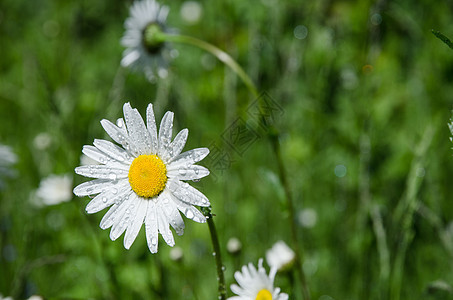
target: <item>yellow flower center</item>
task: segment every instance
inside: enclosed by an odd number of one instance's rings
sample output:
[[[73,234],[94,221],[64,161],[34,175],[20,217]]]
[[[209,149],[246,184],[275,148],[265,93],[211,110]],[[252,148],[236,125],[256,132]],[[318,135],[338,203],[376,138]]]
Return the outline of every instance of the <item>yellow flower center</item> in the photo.
[[[270,291],[266,289],[263,289],[259,291],[255,299],[256,300],[272,300],[272,295]]]
[[[151,198],[159,194],[165,187],[167,180],[166,171],[166,167],[162,160],[157,155],[141,155],[134,159],[130,167],[128,176],[130,185],[133,191],[139,196],[147,198]]]

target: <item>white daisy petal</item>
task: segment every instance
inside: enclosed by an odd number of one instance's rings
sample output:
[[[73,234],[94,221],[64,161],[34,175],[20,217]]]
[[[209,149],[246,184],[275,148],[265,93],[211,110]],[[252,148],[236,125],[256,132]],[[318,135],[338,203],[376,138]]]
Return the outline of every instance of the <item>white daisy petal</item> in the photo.
[[[130,103],[126,103],[123,107],[123,110],[125,118],[127,129],[129,133],[129,137],[137,148],[139,154],[150,154],[151,150],[150,137],[148,132],[146,129],[144,122],[142,118],[137,110],[131,108]]]
[[[172,168],[167,172],[167,176],[170,178],[176,178],[180,180],[193,180],[202,178],[209,175],[210,173],[208,169],[202,166],[196,165],[192,165],[187,167],[181,166],[177,169]]]
[[[147,128],[149,132],[151,140],[152,150],[151,152],[154,154],[157,154],[159,145],[158,143],[157,128],[157,127],[153,110],[153,105],[150,103],[147,108]]]
[[[162,198],[163,205],[162,206],[164,212],[170,225],[172,226],[178,235],[183,235],[185,226],[184,222],[176,205],[172,200],[170,195],[168,194],[171,194],[167,192]]]
[[[83,153],[90,158],[100,163],[101,163],[105,164],[109,159],[109,157],[104,153],[95,147],[90,145],[85,145],[84,147],[83,145],[82,153]]]
[[[148,203],[152,201],[138,197],[137,198],[137,203],[138,201],[137,210],[134,216],[132,216],[132,221],[129,227],[127,228],[124,240],[124,248],[129,249],[136,238],[144,222],[145,216],[147,211]]]
[[[231,291],[236,294],[238,295],[243,293],[243,289],[241,288],[236,284],[232,284],[230,287]],[[244,298],[238,297],[239,299],[243,299]],[[229,298],[227,299],[231,299],[233,298]]]
[[[206,207],[210,205],[210,203],[206,196],[188,184],[188,183],[176,180],[170,180],[166,183],[169,190],[173,195],[175,197],[179,200],[189,204],[201,206]]]
[[[153,253],[157,253],[158,247],[158,230],[157,211],[155,203],[153,201],[149,201],[147,210],[145,218],[145,229],[147,241],[148,246],[152,254]]]
[[[176,199],[172,200],[174,201],[179,211],[181,211],[187,218],[199,223],[205,223],[206,221],[206,217],[198,210],[193,206],[184,202],[182,202]]]
[[[76,196],[81,197],[100,193],[115,185],[115,183],[110,180],[104,179],[96,179],[91,181],[85,182],[81,184],[74,188],[73,192]]]
[[[130,51],[128,51],[126,50],[123,55],[123,57],[120,63],[122,64],[120,65],[124,67],[128,67],[130,66],[137,61],[140,57],[140,52],[136,50]],[[129,44],[135,44],[134,42],[126,39],[125,40],[123,43],[123,45],[127,46]]]
[[[209,153],[209,149],[207,148],[197,148],[182,153],[177,156],[169,162],[169,169],[176,168],[180,166],[185,166],[193,164],[200,161],[206,157]]]
[[[176,136],[171,144],[170,143],[169,150],[170,157],[169,159],[170,161],[174,158],[180,154],[186,143],[188,135],[188,129],[182,129]]]
[[[98,195],[90,201],[86,207],[86,213],[92,214],[100,211],[106,208],[115,203],[119,203],[123,201],[125,193],[130,192],[127,188],[128,184],[126,180],[112,186],[108,189]]]
[[[95,147],[112,158],[119,162],[124,163],[128,165],[132,162],[132,160],[129,154],[122,148],[110,142],[105,140],[95,139],[93,143]]]
[[[118,168],[116,165],[113,169],[111,166],[101,165],[89,165],[87,166],[81,166],[76,168],[75,171],[78,174],[86,177],[115,180],[128,177],[128,170]]]
[[[114,141],[120,144],[124,149],[130,153],[135,157],[136,157],[138,153],[133,151],[135,149],[131,149],[131,142],[128,135],[124,130],[124,129],[118,127],[111,122],[107,120],[103,119],[102,121],[101,119],[101,125],[102,125],[104,129]]]
[[[173,235],[169,227],[170,226],[162,207],[162,205],[159,200],[156,204],[157,211],[158,229],[164,240],[168,245],[172,247],[175,244]]]
[[[120,210],[117,215],[118,216],[115,221],[113,225],[110,233],[110,237],[113,241],[117,239],[125,230],[131,226],[131,223],[135,220],[133,219],[136,215],[139,207],[138,204],[139,197],[133,192],[129,197],[130,198],[127,205],[123,205],[123,207],[119,208]],[[126,243],[126,236],[125,241]]]
[[[164,158],[169,158],[168,150],[171,140],[172,136],[173,120],[174,115],[173,113],[168,111],[164,116],[161,122],[159,132],[159,148],[158,153],[159,157],[161,157],[165,160]]]
[[[109,235],[112,240],[116,240],[125,232],[123,243],[126,249],[130,248],[140,231],[144,222],[148,247],[151,253],[158,252],[158,238],[159,232],[167,244],[171,246],[175,244],[172,228],[179,235],[183,234],[185,225],[182,214],[193,221],[201,223],[206,222],[206,218],[195,206],[210,206],[209,201],[205,195],[182,180],[193,180],[201,178],[209,174],[209,169],[193,164],[204,158],[210,151],[205,147],[181,153],[187,139],[188,129],[181,130],[171,143],[174,113],[168,111],[163,118],[158,132],[152,105],[148,105],[146,116],[146,125],[138,111],[127,102],[123,107],[124,119],[119,118],[115,124],[107,120],[102,120],[101,123],[105,130],[118,145],[106,140],[95,139],[92,145],[83,146],[83,153],[102,164],[84,165],[75,169],[76,174],[96,179],[76,186],[72,191],[78,196],[96,195],[86,206],[87,213],[94,213],[109,208],[102,219],[99,226],[103,229],[111,228]],[[143,14],[139,9],[134,13]],[[159,10],[159,5],[154,8]]]
[[[169,7],[167,6],[162,6],[159,13],[157,17],[158,22],[163,23],[165,22],[169,12]]]
[[[101,220],[100,225],[101,229],[106,229],[112,226],[122,215],[122,214],[128,206],[130,202],[131,197],[127,194],[125,196],[121,197],[119,202],[115,203],[107,212]]]

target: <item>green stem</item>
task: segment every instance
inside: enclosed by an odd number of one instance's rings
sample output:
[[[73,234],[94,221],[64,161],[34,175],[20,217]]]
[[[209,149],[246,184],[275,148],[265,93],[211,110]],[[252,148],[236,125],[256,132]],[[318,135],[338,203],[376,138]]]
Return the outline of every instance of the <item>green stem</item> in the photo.
[[[241,79],[253,95],[254,95],[256,99],[259,95],[255,86],[250,78],[246,73],[240,66],[230,55],[213,45],[206,42],[193,37],[183,35],[171,34],[165,34],[164,36],[166,41],[170,42],[186,44],[192,45],[204,50],[210,53],[216,57],[222,62],[232,69]]]
[[[301,283],[304,300],[310,300],[310,296],[302,266],[302,256],[299,247],[296,223],[295,222],[295,212],[289,185],[287,179],[282,157],[280,150],[280,145],[278,140],[279,134],[277,130],[273,125],[266,124],[264,119],[263,98],[259,95],[256,87],[250,78],[237,62],[228,54],[215,46],[206,42],[189,36],[179,35],[172,35],[164,34],[165,41],[192,45],[207,51],[216,57],[222,62],[231,68],[241,79],[250,91],[258,100],[260,115],[259,121],[268,126],[268,136],[271,142],[273,150],[277,158],[280,180],[284,188],[288,207],[290,215],[289,221],[292,235],[293,245],[296,255],[296,265],[300,274]],[[208,224],[210,228],[212,238],[215,252],[219,278],[219,293],[222,298],[222,288],[225,296],[225,285],[223,279],[223,271],[220,256],[220,252],[215,249],[216,245],[218,246],[217,236],[212,218],[210,217],[210,208],[207,216],[204,208],[203,212],[208,218]]]
[[[224,274],[224,268],[221,257],[220,245],[218,239],[218,237],[213,218],[211,211],[211,207],[202,207],[201,210],[207,220],[208,225],[210,232],[211,239],[213,246],[213,251],[214,249],[213,255],[215,258],[217,269],[217,273],[219,300],[226,300],[226,288]]]

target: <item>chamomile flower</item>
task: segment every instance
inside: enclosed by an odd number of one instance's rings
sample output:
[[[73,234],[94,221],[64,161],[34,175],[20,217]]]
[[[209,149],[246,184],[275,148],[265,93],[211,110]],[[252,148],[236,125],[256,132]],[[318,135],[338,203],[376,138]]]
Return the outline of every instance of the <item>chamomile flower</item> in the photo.
[[[233,284],[231,286],[231,291],[237,295],[229,298],[229,300],[287,300],[289,296],[285,293],[281,293],[278,287],[274,288],[274,280],[276,272],[276,268],[271,268],[269,276],[262,265],[264,260],[260,259],[258,263],[258,269],[256,269],[254,265],[250,263],[246,266],[242,266],[242,272],[235,272],[234,277],[239,285]]]
[[[129,250],[144,223],[148,247],[153,254],[158,251],[158,232],[167,244],[174,247],[175,242],[170,226],[181,236],[185,227],[180,211],[188,218],[200,223],[206,222],[206,217],[193,206],[209,206],[210,202],[203,194],[184,181],[201,179],[209,174],[208,169],[195,164],[203,159],[209,152],[209,148],[198,148],[181,153],[188,136],[188,130],[184,129],[179,132],[172,142],[173,112],[167,112],[162,119],[158,134],[152,103],[148,107],[146,113],[146,125],[138,111],[127,102],[123,107],[124,119],[119,119],[116,125],[105,119],[101,121],[103,127],[113,140],[123,147],[108,141],[95,139],[94,146],[84,146],[82,152],[100,163],[99,165],[80,166],[75,169],[76,174],[97,179],[78,185],[73,192],[78,196],[96,195],[86,207],[88,213],[96,213],[110,206],[110,208],[101,221],[100,226],[103,230],[111,227],[110,238],[115,241],[125,230],[124,247]]]
[[[73,195],[71,191],[72,189],[72,176],[67,174],[65,175],[51,175],[41,180],[39,187],[36,192],[37,199],[32,200],[37,206],[49,205],[54,205],[71,200]]]
[[[266,251],[266,260],[269,265],[270,266],[280,271],[290,267],[293,263],[295,259],[295,253],[286,243],[282,241],[277,241],[272,247],[272,248]]]
[[[169,11],[169,7],[159,5],[158,1],[150,0],[135,1],[130,9],[130,17],[125,20],[125,33],[121,40],[121,44],[126,47],[121,61],[121,65],[137,71],[143,71],[150,82],[155,80],[155,74],[161,77],[166,77],[167,73],[167,62],[170,58],[170,52],[166,43],[161,38],[160,34],[166,32],[165,22]]]

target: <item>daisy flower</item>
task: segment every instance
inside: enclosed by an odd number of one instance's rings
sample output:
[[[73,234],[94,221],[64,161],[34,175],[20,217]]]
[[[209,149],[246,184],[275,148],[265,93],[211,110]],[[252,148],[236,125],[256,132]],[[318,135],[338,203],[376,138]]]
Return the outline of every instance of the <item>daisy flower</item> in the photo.
[[[46,205],[55,205],[64,202],[66,202],[72,199],[72,176],[67,174],[65,175],[51,175],[48,177],[41,180],[39,187],[36,192],[37,199],[34,200],[35,204],[39,206]]]
[[[113,140],[123,147],[108,141],[95,139],[94,146],[84,146],[82,152],[101,164],[82,166],[75,169],[76,174],[97,179],[78,185],[73,191],[77,196],[98,195],[85,207],[88,213],[96,213],[110,206],[110,208],[101,221],[100,226],[103,230],[111,227],[110,238],[115,241],[125,230],[124,247],[129,250],[144,222],[147,242],[151,252],[156,253],[158,249],[158,232],[167,244],[174,247],[175,242],[170,225],[178,235],[183,235],[184,223],[180,211],[188,218],[200,223],[206,222],[204,215],[194,207],[194,205],[208,207],[210,203],[207,197],[184,181],[201,179],[209,174],[209,170],[196,164],[209,154],[209,148],[199,148],[181,153],[188,136],[188,129],[181,130],[172,141],[173,113],[168,111],[162,119],[158,134],[152,104],[148,106],[146,113],[146,125],[138,111],[127,102],[123,107],[124,119],[119,119],[116,125],[105,119],[101,121],[103,127]]]
[[[267,275],[266,270],[262,267],[263,261],[261,258],[258,263],[258,271],[252,263],[242,267],[242,272],[235,272],[234,277],[239,285],[233,284],[231,286],[231,291],[238,296],[227,298],[230,300],[287,300],[289,296],[285,293],[280,293],[280,288],[274,288],[273,282],[276,272],[276,268],[271,268],[269,276]]]
[[[155,80],[155,72],[157,69],[157,74],[161,77],[166,77],[167,73],[167,62],[170,58],[170,52],[166,44],[161,38],[160,34],[166,31],[165,23],[169,10],[168,6],[160,6],[159,3],[153,0],[144,0],[134,2],[130,9],[130,17],[125,20],[125,33],[121,40],[121,44],[126,47],[121,61],[121,65],[137,71],[143,71],[150,82]]]
[[[290,267],[295,259],[295,254],[292,249],[288,247],[286,243],[282,241],[278,241],[272,246],[273,247],[266,252],[266,260],[269,265],[273,268],[275,268],[280,271]]]

